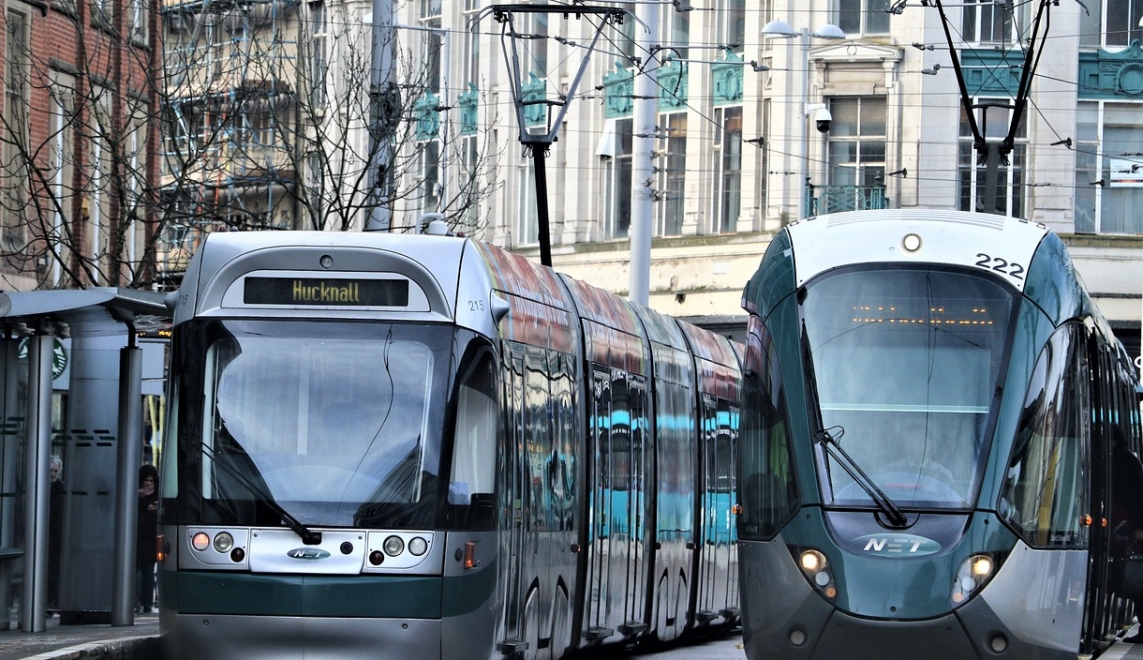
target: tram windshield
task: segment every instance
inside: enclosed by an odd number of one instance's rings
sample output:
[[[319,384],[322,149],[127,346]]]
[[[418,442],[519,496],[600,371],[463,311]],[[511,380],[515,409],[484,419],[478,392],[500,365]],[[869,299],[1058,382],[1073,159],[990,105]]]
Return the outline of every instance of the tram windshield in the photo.
[[[804,339],[823,429],[895,506],[906,508],[966,508],[973,504],[983,470],[990,410],[1001,373],[1014,297],[1002,284],[970,273],[938,270],[897,269],[849,270],[826,276],[808,285],[802,304]],[[856,482],[852,472],[819,442],[819,464],[826,501],[837,506],[872,506],[871,489]]]
[[[200,440],[181,437],[181,482],[190,500],[201,504],[201,523],[279,525],[283,519],[306,526],[371,527],[429,526],[435,516],[440,466],[440,427],[454,332],[445,326],[231,321],[213,323],[202,356],[203,419]]]

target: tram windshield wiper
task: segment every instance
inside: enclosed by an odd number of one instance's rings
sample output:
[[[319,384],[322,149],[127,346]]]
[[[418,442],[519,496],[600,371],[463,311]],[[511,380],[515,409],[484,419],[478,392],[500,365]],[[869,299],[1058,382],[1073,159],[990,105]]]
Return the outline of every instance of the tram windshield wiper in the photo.
[[[204,443],[200,444],[205,453],[210,456],[214,464],[220,466],[243,486],[261,502],[279,515],[285,524],[300,537],[304,545],[316,545],[321,543],[321,533],[311,530],[290,513],[250,477],[234,466],[224,456],[220,456],[215,450]],[[225,424],[223,424],[223,431],[230,435],[225,429]]]
[[[836,461],[849,476],[864,490],[887,517],[890,524],[896,527],[905,527],[907,520],[906,516],[876,484],[852,457],[841,448],[840,444],[828,429],[822,429],[817,435],[817,440],[824,448],[827,454]]]

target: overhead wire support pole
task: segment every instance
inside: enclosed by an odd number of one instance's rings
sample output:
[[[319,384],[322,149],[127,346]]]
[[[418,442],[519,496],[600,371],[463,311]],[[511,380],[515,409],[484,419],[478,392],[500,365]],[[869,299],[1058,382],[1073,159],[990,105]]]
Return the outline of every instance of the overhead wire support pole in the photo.
[[[1053,0],[1040,0],[1028,49],[1025,53],[1023,69],[1013,105],[1003,104],[1013,110],[1006,136],[1000,143],[988,143],[976,119],[974,110],[981,107],[989,107],[985,104],[974,104],[968,91],[963,69],[953,39],[941,0],[934,0],[939,13],[959,87],[962,103],[974,140],[973,146],[978,155],[977,164],[985,166],[985,177],[984,212],[997,213],[1000,207],[999,164],[1008,164],[1007,157],[1014,147],[1017,133],[1026,107],[1032,77],[1042,54],[1046,39],[1041,38],[1037,49],[1036,41],[1039,36],[1041,24],[1048,15],[1046,22],[1050,24],[1049,6]],[[1046,34],[1048,28],[1046,24],[1044,30]]]
[[[369,147],[370,169],[370,215],[365,224],[365,231],[387,231],[391,229],[391,211],[387,205],[389,201],[389,181],[392,155],[390,141],[399,114],[400,102],[398,89],[392,80],[394,57],[392,50],[393,10],[393,0],[373,0],[372,47],[371,62]]]
[[[654,172],[652,163],[655,141],[658,137],[658,98],[659,94],[657,48],[649,43],[640,44],[636,41],[637,51],[644,56],[634,82],[631,199],[629,234],[630,245],[629,300],[646,305],[649,303],[649,290],[651,241],[654,204]],[[637,9],[637,18],[651,41],[658,37],[660,5],[639,5]]]
[[[540,247],[541,265],[552,267],[549,211],[547,201],[547,189],[545,157],[550,147],[556,140],[558,131],[574,97],[605,25],[612,22],[621,23],[627,11],[611,7],[593,7],[581,6],[505,4],[489,6],[472,19],[470,26],[490,14],[502,25],[502,48],[512,70],[511,85],[521,142],[529,149],[534,161],[538,231]],[[541,99],[537,100],[524,100],[523,79],[516,43],[517,39],[535,36],[516,32],[513,22],[513,14],[562,14],[565,18],[571,15],[578,19],[585,15],[600,15],[604,21],[599,25],[575,76],[560,100]],[[528,132],[528,121],[525,111],[527,107],[540,104],[561,109],[554,117],[547,113],[547,131],[541,135]],[[511,39],[511,54],[505,43]]]

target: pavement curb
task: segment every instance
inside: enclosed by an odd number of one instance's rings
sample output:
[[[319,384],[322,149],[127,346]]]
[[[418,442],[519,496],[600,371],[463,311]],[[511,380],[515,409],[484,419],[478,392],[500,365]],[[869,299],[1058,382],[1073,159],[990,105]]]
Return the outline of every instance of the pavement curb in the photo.
[[[159,635],[152,635],[132,637],[86,643],[35,655],[29,656],[23,660],[131,660],[138,657],[139,653],[152,652],[153,657],[157,657],[159,646]]]

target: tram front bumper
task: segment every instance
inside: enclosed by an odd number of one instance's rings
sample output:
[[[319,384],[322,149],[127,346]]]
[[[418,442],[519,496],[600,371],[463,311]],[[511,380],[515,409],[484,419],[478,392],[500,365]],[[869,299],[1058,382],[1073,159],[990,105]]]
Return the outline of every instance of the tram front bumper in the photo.
[[[197,660],[204,657],[213,660],[300,660],[304,658],[322,658],[328,660],[376,660],[380,658],[396,660],[440,660],[441,620],[267,616],[161,613],[161,617],[170,617],[164,622],[161,642],[165,660]]]

